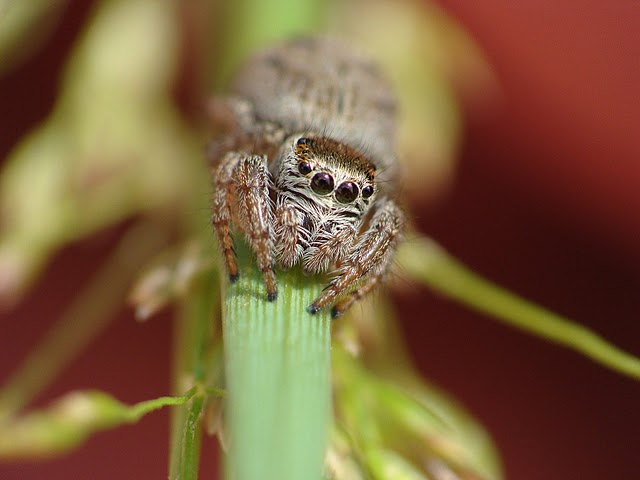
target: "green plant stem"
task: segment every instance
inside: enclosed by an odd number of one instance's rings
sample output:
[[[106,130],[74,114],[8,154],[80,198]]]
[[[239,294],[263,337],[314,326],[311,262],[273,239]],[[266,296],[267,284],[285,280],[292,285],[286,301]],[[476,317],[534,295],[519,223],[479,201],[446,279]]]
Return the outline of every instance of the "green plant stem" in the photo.
[[[282,480],[321,479],[330,416],[330,321],[327,311],[312,316],[306,312],[306,308],[321,290],[321,280],[316,277],[307,277],[298,269],[278,273],[279,297],[275,302],[267,302],[262,276],[251,262],[246,262],[247,251],[240,253],[241,260],[241,281],[227,288],[223,322],[227,392],[225,411],[230,438],[225,478],[240,480]]]
[[[431,240],[420,239],[405,244],[398,256],[402,269],[412,277],[429,287],[476,310],[486,313],[505,323],[577,351],[599,363],[627,376],[640,379],[640,359],[629,354],[612,345],[592,331],[561,316],[527,301],[494,284],[474,273],[447,253],[443,248]]]
[[[215,293],[218,289],[215,272],[209,272],[198,287],[182,306],[181,314],[176,318],[176,333],[174,387],[177,391],[193,385],[200,387],[200,391],[185,405],[173,411],[172,420],[169,471],[169,479],[197,480],[202,433],[202,418],[206,401],[204,389],[208,380],[217,381],[209,377],[209,372],[216,367],[215,362],[220,360],[221,355],[210,355],[211,351],[217,348],[213,336],[217,313],[219,306],[218,297]]]

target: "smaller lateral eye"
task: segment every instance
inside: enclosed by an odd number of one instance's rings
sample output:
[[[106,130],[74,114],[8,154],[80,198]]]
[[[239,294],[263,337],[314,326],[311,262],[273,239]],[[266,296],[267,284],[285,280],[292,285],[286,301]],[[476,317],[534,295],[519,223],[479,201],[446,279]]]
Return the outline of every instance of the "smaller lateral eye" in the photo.
[[[298,170],[301,174],[305,175],[311,172],[312,170],[312,168],[310,164],[306,162],[302,162],[298,164]]]
[[[306,145],[310,143],[310,139],[309,139],[305,137],[301,137],[303,138],[299,138],[296,143],[298,145]]]
[[[363,186],[362,192],[363,198],[369,198],[374,192],[374,190],[372,186],[368,185],[364,187]]]

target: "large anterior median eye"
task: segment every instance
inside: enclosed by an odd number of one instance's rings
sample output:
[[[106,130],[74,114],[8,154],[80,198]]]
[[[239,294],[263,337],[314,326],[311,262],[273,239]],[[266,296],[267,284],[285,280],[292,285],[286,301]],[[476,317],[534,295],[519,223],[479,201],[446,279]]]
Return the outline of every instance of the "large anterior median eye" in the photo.
[[[334,187],[334,182],[333,177],[329,174],[325,172],[319,172],[312,177],[311,183],[311,187],[314,192],[321,195],[326,195],[332,192]]]
[[[347,181],[340,184],[336,189],[336,198],[339,202],[344,204],[353,202],[357,198],[359,190],[357,185],[352,182]]]

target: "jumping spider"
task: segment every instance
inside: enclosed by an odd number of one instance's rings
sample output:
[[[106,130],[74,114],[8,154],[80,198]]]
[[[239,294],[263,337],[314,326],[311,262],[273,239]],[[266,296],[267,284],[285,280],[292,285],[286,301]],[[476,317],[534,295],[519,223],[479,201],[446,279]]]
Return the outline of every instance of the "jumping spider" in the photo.
[[[389,87],[375,66],[366,58],[332,39],[304,37],[261,52],[251,58],[233,80],[230,96],[214,98],[210,105],[210,113],[218,138],[209,148],[213,177],[214,192],[212,221],[221,246],[230,280],[234,282],[239,276],[230,230],[232,224],[244,234],[264,277],[268,301],[277,298],[276,264],[285,270],[300,262],[307,273],[313,274],[332,270],[335,275],[319,297],[308,306],[311,314],[332,305],[332,316],[339,316],[361,297],[374,289],[385,277],[403,232],[405,215],[394,200],[397,186],[397,162],[394,152],[395,100]]]

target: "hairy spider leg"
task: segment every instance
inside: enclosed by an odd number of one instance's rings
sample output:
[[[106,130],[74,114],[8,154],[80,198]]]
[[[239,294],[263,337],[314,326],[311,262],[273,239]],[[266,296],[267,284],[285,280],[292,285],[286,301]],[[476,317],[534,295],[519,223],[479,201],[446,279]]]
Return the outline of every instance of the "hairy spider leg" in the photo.
[[[255,256],[257,264],[263,274],[268,300],[273,302],[277,297],[277,284],[274,270],[273,218],[269,189],[271,182],[267,167],[267,161],[265,156],[252,155],[241,152],[228,152],[214,171],[213,180],[215,187],[212,222],[216,230],[223,253],[229,277],[232,282],[237,280],[239,274],[233,251],[233,242],[229,229],[232,223],[243,232],[250,247]]]
[[[323,292],[308,308],[309,313],[314,314],[327,306],[332,304],[339,298],[353,292],[359,298],[372,289],[375,284],[368,284],[367,279],[383,276],[391,264],[396,247],[400,240],[404,224],[404,215],[401,209],[391,199],[381,199],[379,206],[371,220],[370,226],[360,237],[349,256],[340,268],[339,273],[327,286]],[[362,291],[358,292],[357,285],[363,280]],[[337,314],[343,313],[345,309],[338,309]],[[345,306],[349,306],[354,302],[352,301]]]

